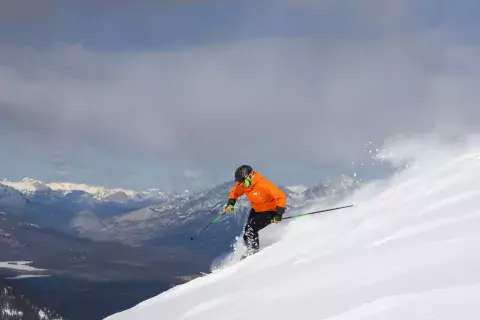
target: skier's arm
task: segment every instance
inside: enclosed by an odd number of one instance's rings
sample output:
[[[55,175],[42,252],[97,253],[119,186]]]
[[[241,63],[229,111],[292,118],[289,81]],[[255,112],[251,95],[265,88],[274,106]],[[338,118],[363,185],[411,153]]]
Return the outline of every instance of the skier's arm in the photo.
[[[236,203],[237,199],[243,195],[245,193],[243,189],[241,188],[237,188],[236,184],[232,189],[229,195],[228,201],[227,203],[227,207],[230,206],[234,206]]]
[[[287,198],[285,193],[279,188],[277,186],[270,182],[268,182],[268,190],[272,196],[275,200],[276,204],[276,213],[281,216],[284,214],[286,207]]]

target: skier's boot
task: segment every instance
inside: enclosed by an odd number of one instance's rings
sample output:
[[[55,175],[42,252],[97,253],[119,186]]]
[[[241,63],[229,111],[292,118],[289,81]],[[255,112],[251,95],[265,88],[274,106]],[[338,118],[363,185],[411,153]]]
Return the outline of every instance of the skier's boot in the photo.
[[[259,248],[248,248],[246,252],[242,255],[241,260],[245,259],[245,258],[254,254],[258,252],[259,250]]]

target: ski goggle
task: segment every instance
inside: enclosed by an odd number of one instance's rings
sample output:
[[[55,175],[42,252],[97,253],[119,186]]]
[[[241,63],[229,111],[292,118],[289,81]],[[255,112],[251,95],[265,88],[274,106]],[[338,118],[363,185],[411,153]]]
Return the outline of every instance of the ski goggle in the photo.
[[[247,188],[251,185],[251,180],[253,177],[253,175],[250,175],[250,176],[243,178],[244,179],[240,181],[236,181],[236,184],[239,185],[243,184],[244,187]]]

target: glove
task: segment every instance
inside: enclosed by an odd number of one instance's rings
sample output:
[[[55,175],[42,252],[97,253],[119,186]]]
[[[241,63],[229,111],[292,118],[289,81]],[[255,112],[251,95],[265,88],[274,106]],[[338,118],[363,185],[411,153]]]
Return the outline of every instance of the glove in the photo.
[[[234,206],[236,202],[236,200],[232,198],[231,198],[229,199],[228,200],[227,205],[225,209],[225,212],[229,213],[234,211]]]
[[[283,214],[284,214],[285,210],[285,208],[283,207],[278,207],[277,205],[276,209],[276,213],[274,217],[271,221],[273,223],[277,223],[281,222]]]
[[[282,215],[278,214],[277,213],[271,221],[273,223],[277,223],[281,222],[282,218]]]

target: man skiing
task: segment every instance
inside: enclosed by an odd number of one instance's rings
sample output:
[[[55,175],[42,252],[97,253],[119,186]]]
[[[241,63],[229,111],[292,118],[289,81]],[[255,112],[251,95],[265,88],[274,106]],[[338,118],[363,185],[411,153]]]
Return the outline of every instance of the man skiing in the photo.
[[[225,211],[233,213],[235,204],[238,198],[245,194],[251,203],[251,209],[245,226],[243,239],[247,248],[247,255],[253,254],[259,250],[259,231],[267,226],[271,223],[277,223],[281,221],[286,208],[286,202],[287,198],[284,192],[264,177],[258,171],[254,171],[249,165],[242,165],[236,169],[234,176],[236,184],[231,190]]]

